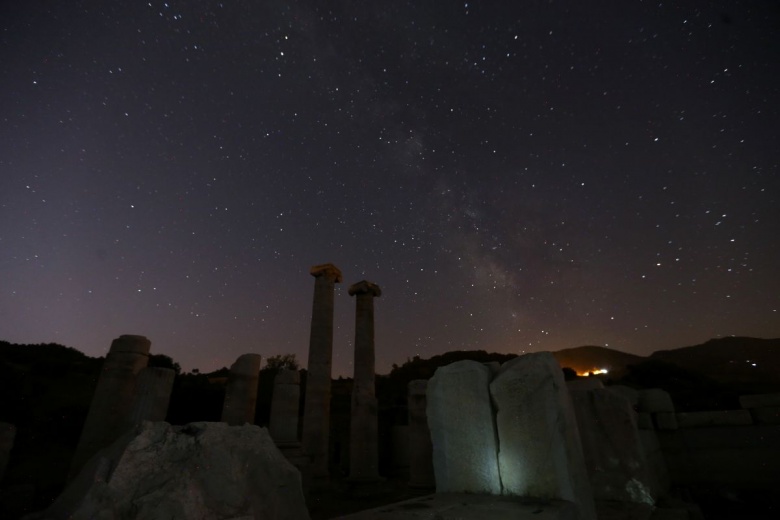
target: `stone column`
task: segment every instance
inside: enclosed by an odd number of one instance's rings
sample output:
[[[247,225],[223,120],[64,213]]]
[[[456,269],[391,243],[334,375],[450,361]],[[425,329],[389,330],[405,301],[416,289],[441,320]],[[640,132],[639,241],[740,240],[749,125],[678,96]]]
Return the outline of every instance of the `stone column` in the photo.
[[[334,284],[342,281],[341,271],[332,264],[324,264],[311,267],[310,274],[315,277],[315,283],[310,338],[302,437],[303,450],[311,459],[312,477],[325,477],[329,475],[328,467],[331,385],[332,350],[333,342]]]
[[[16,432],[16,428],[13,424],[2,422],[0,422],[0,483],[2,481],[10,456],[14,443]]]
[[[233,426],[240,426],[246,423],[253,424],[255,417],[259,375],[262,358],[259,354],[243,354],[232,365],[229,373],[222,413],[221,421]]]
[[[373,298],[381,296],[381,289],[376,285],[365,280],[350,286],[348,292],[350,296],[356,296],[355,352],[354,357],[354,375],[351,405],[350,440],[350,481],[379,481],[378,464],[378,418],[377,401],[375,395],[374,307]]]
[[[297,370],[283,370],[278,371],[275,377],[270,413],[269,433],[278,447],[292,447],[299,446],[298,435],[299,402],[300,390],[300,377]]]
[[[431,437],[426,414],[427,400],[426,396],[428,380],[414,380],[409,382],[408,387],[409,442],[409,457],[410,461],[409,470],[409,486],[417,488],[435,488],[435,483],[433,465]]]
[[[131,335],[123,335],[113,341],[102,367],[81,436],[72,461],[69,478],[75,477],[86,461],[101,449],[106,447],[119,437],[127,426],[134,398],[138,373],[147,366],[151,342],[145,336]]]
[[[165,420],[169,405],[170,397],[176,373],[173,369],[158,367],[146,367],[139,374],[136,386],[135,398],[129,416],[129,426],[133,426],[143,421],[151,421],[156,422]]]

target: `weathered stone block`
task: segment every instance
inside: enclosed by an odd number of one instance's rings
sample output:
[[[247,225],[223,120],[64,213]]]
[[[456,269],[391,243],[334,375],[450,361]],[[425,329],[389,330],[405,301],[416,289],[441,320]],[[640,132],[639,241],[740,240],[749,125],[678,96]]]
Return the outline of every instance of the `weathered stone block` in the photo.
[[[678,413],[676,415],[676,420],[679,428],[690,428],[710,426],[727,426],[750,425],[754,424],[749,410],[728,410],[726,411],[709,411]]]
[[[427,389],[427,418],[431,434],[433,449],[433,464],[437,493],[454,492],[501,494],[501,486],[498,465],[498,448],[496,427],[493,416],[489,390],[490,378],[490,369],[481,363],[465,360],[439,368],[429,382]]]
[[[183,427],[175,427],[163,422],[144,422],[91,459],[78,477],[46,511],[44,518],[55,520],[63,519],[84,520],[97,518],[172,519],[176,520],[218,518],[286,519],[293,520],[309,518],[301,488],[300,474],[279,452],[265,429],[254,425],[232,426],[222,423],[193,423]]]
[[[749,410],[755,423],[762,424],[780,424],[780,407],[762,407],[758,408],[753,408]]]
[[[569,500],[577,505],[582,519],[595,519],[595,509],[577,424],[568,390],[558,363],[550,352],[542,352],[523,355],[504,364],[490,386],[490,391],[496,410],[496,421],[500,448],[498,459],[504,494],[538,498]]]
[[[270,412],[269,433],[278,446],[288,447],[298,445],[299,404],[300,400],[300,376],[297,370],[282,369],[275,376]]]
[[[678,426],[675,412],[659,412],[653,414],[655,422],[657,429],[662,430],[674,430],[678,429]]]
[[[645,458],[652,472],[653,477],[660,495],[664,495],[670,486],[669,470],[666,461],[657,433],[653,428],[646,430],[639,430],[639,435]]]
[[[661,389],[656,388],[652,389],[641,390],[639,393],[638,411],[643,412],[657,413],[658,412],[674,412],[675,410],[673,402],[669,393]]]
[[[780,407],[780,393],[774,393],[772,394],[761,394],[741,396],[739,398],[741,407],[747,409],[757,408]]]
[[[657,484],[648,466],[639,435],[635,415],[630,402],[621,395],[610,388],[595,388],[590,390],[572,391],[571,393],[591,485],[595,500],[641,503],[653,505],[660,494]]]

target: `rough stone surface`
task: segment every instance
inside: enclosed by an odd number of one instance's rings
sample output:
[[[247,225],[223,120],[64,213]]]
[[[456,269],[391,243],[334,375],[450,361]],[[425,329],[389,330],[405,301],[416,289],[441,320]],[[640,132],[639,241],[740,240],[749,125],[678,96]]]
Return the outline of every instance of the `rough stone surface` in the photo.
[[[270,411],[269,432],[276,443],[281,446],[294,446],[299,444],[298,439],[299,406],[300,398],[300,375],[298,371],[283,369],[275,375],[273,392]]]
[[[674,412],[675,410],[673,402],[669,393],[661,389],[655,388],[653,389],[639,390],[639,396],[638,411],[643,412],[655,413],[660,412]]]
[[[647,463],[639,435],[634,411],[629,400],[610,388],[596,388],[587,390],[576,390],[571,392],[592,489],[596,500],[643,503],[653,505],[658,497],[659,487]]]
[[[490,369],[481,363],[465,360],[439,368],[429,381],[427,389],[427,418],[433,446],[433,463],[437,492],[501,494],[497,453],[498,449],[496,428],[493,416],[489,391]]]
[[[571,501],[576,505],[583,519],[595,519],[595,509],[577,424],[569,392],[558,363],[550,352],[542,352],[523,355],[504,364],[490,386],[491,397],[496,408],[496,420],[500,449],[498,459],[504,494],[547,499],[557,499]],[[460,417],[469,417],[472,422],[470,413],[460,413]]]
[[[712,426],[729,426],[752,425],[754,421],[749,410],[727,410],[725,411],[709,411],[678,413],[676,415],[676,420],[679,428],[690,428]]]
[[[780,407],[780,393],[775,393],[773,394],[761,394],[740,396],[739,398],[741,407],[747,409],[773,407]]]
[[[232,426],[222,423],[193,423],[183,427],[175,427],[163,422],[145,422],[91,459],[77,478],[44,514],[44,518],[53,520],[122,519],[147,520],[278,519],[292,520],[309,518],[301,489],[300,474],[279,452],[265,429],[252,425]]]
[[[432,460],[432,447],[431,436],[426,413],[428,380],[414,380],[409,382],[408,387],[409,440],[409,486],[420,488],[435,488],[435,481]]]
[[[222,422],[238,426],[247,423],[254,423],[256,407],[260,366],[263,358],[257,354],[243,354],[231,366],[228,378],[222,414]]]
[[[130,415],[135,397],[136,383],[138,375],[148,362],[151,343],[146,337],[137,335],[123,335],[113,341],[102,367],[80,438],[71,465],[69,478],[73,478],[87,460],[98,451],[108,446],[123,434],[130,424]]]
[[[670,486],[670,477],[665,457],[660,445],[657,433],[654,429],[649,429],[645,430],[639,430],[639,435],[645,458],[651,470],[656,483],[661,494],[666,493]]]

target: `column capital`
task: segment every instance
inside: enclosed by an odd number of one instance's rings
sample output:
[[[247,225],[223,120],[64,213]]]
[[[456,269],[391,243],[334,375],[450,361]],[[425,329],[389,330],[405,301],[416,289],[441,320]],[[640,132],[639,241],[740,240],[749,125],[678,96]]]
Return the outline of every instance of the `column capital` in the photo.
[[[317,278],[321,276],[325,276],[334,279],[335,283],[342,283],[342,274],[339,268],[334,265],[330,263],[325,264],[315,265],[310,268],[310,274]]]
[[[381,288],[377,285],[371,282],[366,281],[365,279],[350,286],[348,290],[348,295],[353,296],[356,294],[370,294],[375,297],[381,296]]]

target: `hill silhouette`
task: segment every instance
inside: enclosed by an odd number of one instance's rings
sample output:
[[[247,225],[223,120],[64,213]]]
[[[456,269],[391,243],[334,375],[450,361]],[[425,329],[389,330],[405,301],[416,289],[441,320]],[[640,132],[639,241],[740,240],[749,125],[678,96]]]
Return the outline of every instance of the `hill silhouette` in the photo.
[[[636,364],[647,358],[600,346],[583,346],[552,352],[556,359],[562,367],[568,367],[573,369],[580,375],[587,375],[588,372],[605,369],[614,377],[619,377],[624,374],[628,366]]]
[[[670,350],[657,351],[651,355],[649,359],[660,360],[703,373],[720,382],[732,384],[761,385],[780,381],[780,339],[766,339],[746,337],[725,337],[710,340],[702,344]]]

